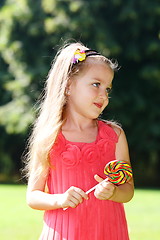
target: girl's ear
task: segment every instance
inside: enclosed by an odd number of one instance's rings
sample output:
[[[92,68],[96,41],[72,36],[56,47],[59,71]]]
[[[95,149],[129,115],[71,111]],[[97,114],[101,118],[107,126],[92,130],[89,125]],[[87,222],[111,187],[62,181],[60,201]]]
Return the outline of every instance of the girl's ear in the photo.
[[[70,96],[70,90],[68,86],[65,91],[65,94],[66,96]]]
[[[66,96],[70,96],[70,90],[71,82],[71,78],[70,80],[69,78],[68,83],[65,90],[65,94]]]

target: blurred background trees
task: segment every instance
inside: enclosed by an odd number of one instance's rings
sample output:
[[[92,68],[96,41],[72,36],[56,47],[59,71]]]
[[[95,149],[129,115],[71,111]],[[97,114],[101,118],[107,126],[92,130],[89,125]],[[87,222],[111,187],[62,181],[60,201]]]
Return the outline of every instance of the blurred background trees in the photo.
[[[58,48],[67,40],[80,41],[92,48],[113,59],[117,59],[121,67],[115,77],[110,103],[103,115],[106,119],[114,119],[121,123],[127,135],[135,178],[136,186],[147,186],[158,187],[160,180],[159,170],[160,166],[159,155],[160,157],[160,109],[159,111],[160,99],[159,95],[160,89],[160,5],[158,0],[129,0],[124,2],[123,0],[69,0],[38,0],[34,1],[30,0],[1,0],[0,5],[0,134],[0,181],[18,181],[19,177],[19,170],[22,165],[21,156],[24,150],[27,138],[36,113],[36,102],[43,87],[45,79],[50,67],[51,62]]]

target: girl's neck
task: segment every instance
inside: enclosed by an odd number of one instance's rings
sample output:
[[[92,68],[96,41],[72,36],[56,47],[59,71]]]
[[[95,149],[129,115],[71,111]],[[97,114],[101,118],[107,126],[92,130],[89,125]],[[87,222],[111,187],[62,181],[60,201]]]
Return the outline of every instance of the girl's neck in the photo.
[[[90,120],[90,119],[85,120],[87,119],[83,120],[85,119],[77,119],[67,118],[64,123],[62,127],[62,130],[66,131],[65,130],[65,129],[70,130],[82,132],[86,130],[87,129],[92,128],[96,128],[97,126],[97,120],[95,119],[91,120],[93,119]]]
[[[97,119],[90,119],[74,111],[70,111],[72,110],[66,106],[64,110],[63,111],[63,116],[64,122],[62,128],[62,132],[65,128],[67,130],[82,131],[87,130],[85,129],[97,127]]]
[[[62,133],[65,138],[69,141],[74,142],[81,142],[90,143],[95,141],[97,137],[98,131],[98,120],[86,121],[82,123],[77,121],[70,121],[68,118],[65,123],[62,127]]]

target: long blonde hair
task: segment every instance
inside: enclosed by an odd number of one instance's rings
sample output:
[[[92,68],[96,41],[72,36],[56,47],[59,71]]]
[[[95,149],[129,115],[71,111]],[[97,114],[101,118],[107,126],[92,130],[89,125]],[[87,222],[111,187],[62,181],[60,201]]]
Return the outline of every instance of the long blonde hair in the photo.
[[[71,43],[60,49],[57,54],[53,62],[46,81],[43,98],[41,100],[41,104],[39,110],[39,116],[35,122],[32,134],[29,140],[29,150],[26,159],[26,164],[25,169],[26,175],[28,178],[33,170],[37,176],[39,176],[44,169],[48,168],[49,164],[49,152],[52,147],[63,124],[63,113],[66,102],[66,96],[65,92],[68,85],[69,80],[73,75],[78,73],[82,69],[85,64],[85,61],[81,63],[76,64],[73,66],[72,62],[74,54],[77,49],[84,50],[88,49],[83,44],[79,43]],[[118,66],[113,63],[108,59],[101,55],[97,58],[103,58],[113,70]]]

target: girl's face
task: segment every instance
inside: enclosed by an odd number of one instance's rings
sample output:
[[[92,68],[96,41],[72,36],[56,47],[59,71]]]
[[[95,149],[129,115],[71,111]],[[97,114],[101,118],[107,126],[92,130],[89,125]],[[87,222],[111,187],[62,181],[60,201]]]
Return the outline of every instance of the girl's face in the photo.
[[[112,86],[113,75],[114,76],[113,72],[107,64],[103,63],[99,63],[95,64],[90,64],[80,73],[76,76],[71,79],[71,83],[68,90],[69,90],[69,94],[67,104],[67,109],[68,109],[67,113],[72,115],[81,117],[89,119],[95,119],[98,117],[108,104],[108,92]]]

